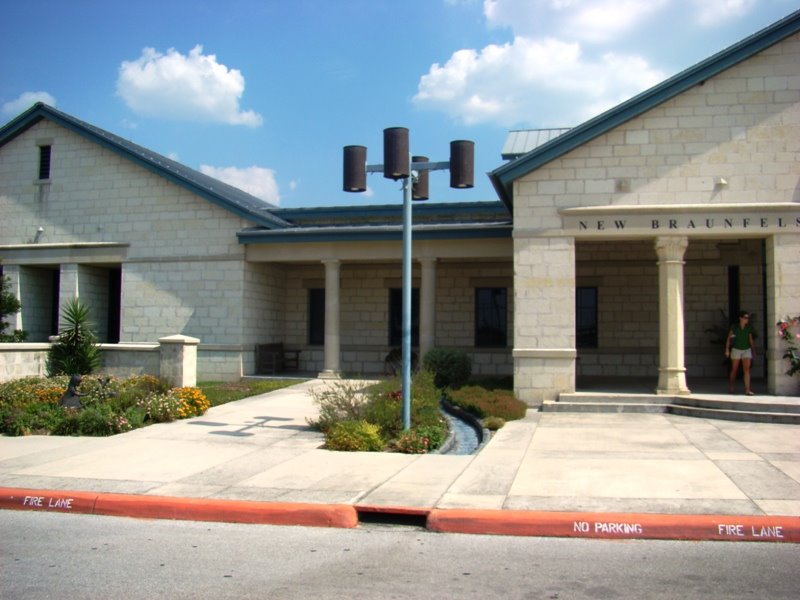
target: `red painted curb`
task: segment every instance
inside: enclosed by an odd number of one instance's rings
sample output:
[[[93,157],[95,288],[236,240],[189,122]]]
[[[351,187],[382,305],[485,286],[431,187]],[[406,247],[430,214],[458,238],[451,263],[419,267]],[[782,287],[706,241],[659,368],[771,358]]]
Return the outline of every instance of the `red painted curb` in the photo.
[[[731,541],[752,541],[800,543],[800,517],[784,516],[690,515],[615,513],[545,512],[502,510],[433,509],[427,518],[427,529],[440,532],[526,536],[625,539],[720,540]]]
[[[0,508],[20,510],[38,510],[145,518],[208,521],[259,524],[292,525],[324,527],[355,528],[359,524],[355,508],[349,505],[330,505],[326,504],[265,502],[194,498],[175,498],[171,497],[66,491],[62,490],[43,490],[0,488]]]

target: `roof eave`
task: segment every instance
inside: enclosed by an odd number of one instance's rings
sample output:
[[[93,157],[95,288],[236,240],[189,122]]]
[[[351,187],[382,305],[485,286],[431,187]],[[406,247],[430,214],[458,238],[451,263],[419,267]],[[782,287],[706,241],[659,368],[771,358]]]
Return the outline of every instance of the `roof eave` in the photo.
[[[685,70],[596,117],[548,142],[517,159],[490,172],[489,176],[502,201],[513,211],[513,181],[532,172],[543,165],[632,119],[694,86],[745,60],[788,37],[800,31],[800,9],[781,20]]]
[[[133,162],[139,166],[180,186],[186,188],[214,204],[244,219],[269,228],[291,227],[291,224],[271,214],[265,208],[265,214],[249,210],[227,201],[221,196],[168,169],[163,168],[132,151],[66,118],[59,112],[42,103],[37,103],[0,130],[0,146],[10,141],[43,119],[47,119]]]

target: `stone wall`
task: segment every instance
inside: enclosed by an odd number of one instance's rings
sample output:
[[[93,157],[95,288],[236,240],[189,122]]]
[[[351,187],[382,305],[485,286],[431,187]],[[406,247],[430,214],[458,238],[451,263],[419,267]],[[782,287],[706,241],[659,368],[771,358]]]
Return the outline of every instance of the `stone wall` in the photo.
[[[511,347],[514,332],[513,311],[512,268],[510,263],[453,263],[436,264],[436,305],[435,332],[436,346],[462,349],[472,356],[474,374],[512,374]],[[340,304],[341,308],[341,367],[344,372],[373,374],[385,372],[385,357],[391,349],[389,342],[389,289],[402,287],[400,265],[344,263],[341,268]],[[289,347],[302,349],[301,370],[315,372],[323,370],[323,347],[308,346],[308,289],[325,287],[324,266],[295,266],[286,273],[285,342]],[[474,348],[474,287],[508,287],[508,349]],[[417,264],[412,281],[414,288],[420,287],[420,274]]]

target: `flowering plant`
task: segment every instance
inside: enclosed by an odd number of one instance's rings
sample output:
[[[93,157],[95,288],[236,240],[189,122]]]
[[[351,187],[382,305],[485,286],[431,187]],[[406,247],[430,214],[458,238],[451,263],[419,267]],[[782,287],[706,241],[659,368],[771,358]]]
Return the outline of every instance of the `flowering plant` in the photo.
[[[778,336],[786,342],[787,349],[782,357],[789,361],[790,367],[786,374],[793,375],[800,372],[800,350],[797,345],[800,338],[800,316],[778,321],[777,326],[777,330]]]

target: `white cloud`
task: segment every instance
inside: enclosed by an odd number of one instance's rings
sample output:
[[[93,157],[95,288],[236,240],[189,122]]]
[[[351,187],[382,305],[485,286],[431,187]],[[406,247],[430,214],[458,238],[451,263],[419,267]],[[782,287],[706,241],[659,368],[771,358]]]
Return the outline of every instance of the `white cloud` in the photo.
[[[245,168],[229,167],[217,167],[206,165],[201,165],[199,171],[227,183],[263,200],[277,205],[280,200],[279,192],[274,170],[255,166]]]
[[[54,97],[48,93],[43,91],[36,92],[24,92],[17,98],[3,104],[2,109],[3,116],[14,117],[23,112],[39,101],[54,107],[56,106],[56,101]]]
[[[731,19],[741,17],[752,9],[756,5],[756,0],[691,0],[697,12],[695,18],[698,23],[705,27],[711,27],[722,23]]]
[[[138,60],[122,62],[117,82],[117,93],[134,112],[142,116],[171,118],[185,120],[221,122],[234,125],[257,127],[262,124],[262,117],[254,111],[241,111],[239,103],[245,88],[245,81],[240,71],[218,63],[215,54],[203,55],[203,46],[197,45],[185,56],[172,48],[164,55],[151,48],[145,48]]]
[[[459,50],[445,65],[434,64],[426,75],[421,78],[414,101],[420,107],[440,110],[468,124],[494,122],[502,125],[573,126],[662,80],[663,74],[652,68],[642,58],[609,53],[592,58],[584,57],[579,44],[550,39],[538,40],[518,36],[510,44],[488,46],[482,50]]]
[[[668,0],[484,0],[484,14],[490,27],[510,27],[516,35],[532,36],[555,35],[564,38],[590,42],[608,42],[630,31],[666,4]]]

